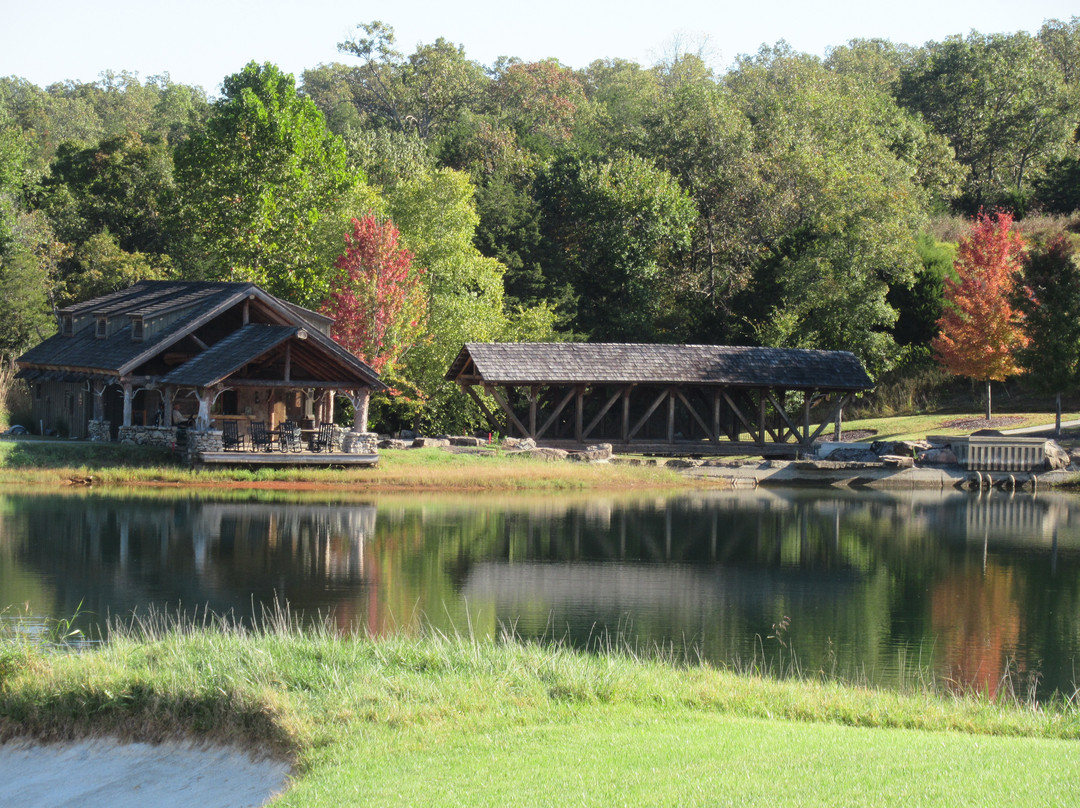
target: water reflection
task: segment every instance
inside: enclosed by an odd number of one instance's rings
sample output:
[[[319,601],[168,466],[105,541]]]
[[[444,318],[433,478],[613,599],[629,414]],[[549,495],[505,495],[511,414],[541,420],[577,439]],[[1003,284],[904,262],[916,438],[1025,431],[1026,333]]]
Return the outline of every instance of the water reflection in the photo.
[[[794,656],[802,670],[833,672],[891,684],[919,667],[944,680],[988,690],[1039,682],[1043,693],[1073,690],[1073,662],[1080,647],[1080,499],[1059,495],[1024,496],[791,490],[764,492],[701,493],[677,497],[505,498],[384,498],[362,502],[231,500],[192,498],[6,495],[0,509],[0,603],[28,603],[35,614],[68,617],[81,605],[83,628],[135,611],[208,609],[250,622],[278,598],[307,616],[328,615],[338,626],[382,633],[432,624],[442,630],[492,634],[509,625],[521,636],[563,640],[582,646],[609,641],[668,648],[723,664],[771,663]],[[782,647],[772,627],[790,617]]]

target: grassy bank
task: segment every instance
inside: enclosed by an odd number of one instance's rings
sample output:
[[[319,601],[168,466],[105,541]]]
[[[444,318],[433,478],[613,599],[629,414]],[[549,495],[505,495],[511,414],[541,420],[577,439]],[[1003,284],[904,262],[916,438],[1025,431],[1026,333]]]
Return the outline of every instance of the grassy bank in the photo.
[[[546,462],[493,450],[479,453],[452,453],[439,449],[381,450],[378,467],[350,469],[314,468],[223,468],[189,469],[167,450],[111,444],[66,443],[30,441],[0,442],[0,484],[53,486],[73,483],[103,486],[158,485],[275,488],[340,488],[356,491],[489,490],[494,491],[693,486],[700,484],[662,468],[564,462]]]
[[[590,655],[514,641],[494,643],[447,637],[352,639],[317,630],[308,634],[282,626],[254,637],[223,626],[117,637],[104,648],[76,654],[53,654],[29,643],[10,639],[0,646],[0,734],[63,738],[97,732],[152,739],[184,734],[239,742],[295,760],[295,783],[277,804],[290,806],[393,805],[709,804],[845,805],[1062,804],[1080,789],[1080,715],[1070,707],[1033,708],[927,693],[885,693],[827,683],[778,681],[614,653]]]

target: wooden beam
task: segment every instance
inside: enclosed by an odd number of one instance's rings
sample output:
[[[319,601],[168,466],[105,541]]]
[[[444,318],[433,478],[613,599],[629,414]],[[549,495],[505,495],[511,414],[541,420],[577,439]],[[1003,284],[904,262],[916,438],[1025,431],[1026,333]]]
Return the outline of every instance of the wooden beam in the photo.
[[[498,404],[508,417],[513,425],[517,427],[523,437],[528,436],[528,431],[521,423],[506,400],[494,385],[485,385],[485,390]]]
[[[657,398],[629,432],[626,441],[632,439],[652,415],[668,395],[669,391],[665,389],[660,392]]]
[[[726,402],[746,429],[752,439],[754,438],[755,432],[754,428],[747,419],[729,394],[726,389],[721,391]],[[731,439],[737,442],[735,436]]]
[[[830,414],[821,423],[807,442],[809,444],[813,442],[824,430],[827,425],[831,422],[836,423],[839,419],[843,406],[847,403],[852,394],[844,394],[835,404]]]
[[[809,391],[804,392],[803,413],[803,433],[800,441],[804,446],[809,447],[810,443],[809,437],[810,433],[811,416],[810,412],[811,408],[811,395]]]
[[[788,416],[785,409],[780,403],[776,397],[772,389],[767,389],[767,395],[769,400],[777,411],[797,441],[799,437],[798,430],[791,420]],[[786,437],[782,428],[777,442],[782,443],[786,443]]]
[[[528,398],[529,404],[529,428],[528,437],[535,439],[537,422],[537,407],[539,392],[539,385],[533,385],[530,389],[530,393]]]
[[[625,388],[623,392],[621,428],[621,435],[623,442],[629,442],[630,430],[630,425],[629,421],[630,413],[630,397],[634,386],[632,385]]]
[[[580,443],[583,439],[583,422],[584,400],[585,386],[577,386],[575,389],[575,439]]]
[[[572,387],[567,393],[559,404],[536,434],[536,439],[539,439],[555,421],[567,404],[574,396],[576,389]]]
[[[487,419],[493,430],[497,431],[501,428],[501,424],[497,420],[483,401],[476,392],[471,385],[460,383],[461,389],[465,391],[473,400],[478,406]]]
[[[671,394],[671,389],[678,389],[676,388],[670,388],[668,391],[668,403],[667,426],[667,443],[674,443],[675,402],[675,396]]]
[[[762,444],[766,443],[766,403],[767,399],[762,390],[759,388],[758,416],[759,432],[757,438],[757,443]]]
[[[702,428],[708,438],[716,443],[717,440],[716,433],[712,432],[684,394],[681,389],[676,388],[677,395],[686,407],[692,416]]]
[[[599,423],[606,414],[623,393],[623,388],[619,388],[607,401],[596,416],[595,415],[583,431],[583,439],[587,437]]]

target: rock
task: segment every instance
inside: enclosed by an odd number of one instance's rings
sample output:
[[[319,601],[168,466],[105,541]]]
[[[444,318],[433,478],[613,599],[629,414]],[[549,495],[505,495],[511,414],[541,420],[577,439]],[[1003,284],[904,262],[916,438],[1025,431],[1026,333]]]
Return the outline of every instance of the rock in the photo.
[[[666,465],[667,468],[676,469],[696,468],[702,465],[704,461],[700,459],[690,458],[679,458],[669,460]]]
[[[586,451],[592,452],[596,452],[603,455],[607,458],[611,457],[613,449],[612,444],[608,443],[600,443],[602,444],[597,444],[586,447]]]
[[[1071,456],[1055,441],[1051,440],[1046,442],[1044,449],[1045,455],[1045,466],[1047,470],[1065,469],[1071,464]]]
[[[536,441],[530,438],[505,438],[502,443],[504,448],[510,450],[527,450],[536,448]]]
[[[412,430],[403,429],[398,432],[396,438],[407,441],[414,441],[418,437],[418,433]]]
[[[404,440],[394,439],[381,439],[378,443],[378,449],[405,449],[410,448],[413,444]]]
[[[569,459],[581,462],[604,462],[610,459],[611,456],[610,445],[607,450],[590,447],[585,450],[579,451],[574,451],[569,453]]]
[[[486,439],[468,436],[453,436],[448,438],[450,446],[480,447],[487,444]]]
[[[443,438],[434,438],[418,437],[413,440],[412,445],[415,448],[442,448],[450,445],[450,440]]]
[[[1073,465],[1077,465],[1080,466],[1080,449],[1072,449],[1070,452],[1070,457]]]
[[[919,441],[910,441],[903,440],[899,441],[884,441],[874,442],[871,447],[880,457],[889,456],[905,456],[910,458],[914,458],[918,452],[929,450],[933,448],[932,444],[925,440]]]
[[[519,454],[538,460],[547,461],[566,460],[569,454],[566,450],[544,447],[538,447],[532,449],[522,450]]]
[[[956,465],[958,461],[954,452],[949,448],[939,448],[925,451],[918,455],[918,462],[923,464],[934,465]]]
[[[875,463],[879,461],[878,453],[870,449],[838,449],[829,453],[827,460],[833,462],[854,462]]]
[[[889,454],[885,455],[881,455],[879,459],[886,467],[893,468],[910,468],[914,467],[914,458],[910,455],[896,455]]]

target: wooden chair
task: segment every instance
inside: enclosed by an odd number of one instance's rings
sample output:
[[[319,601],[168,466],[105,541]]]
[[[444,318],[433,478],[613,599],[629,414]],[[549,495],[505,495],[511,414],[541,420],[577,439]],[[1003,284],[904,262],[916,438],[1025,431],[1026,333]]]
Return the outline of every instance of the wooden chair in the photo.
[[[222,442],[224,451],[246,451],[248,447],[247,444],[247,436],[239,434],[238,426],[236,421],[228,420],[222,422]]]
[[[289,451],[298,453],[303,451],[302,438],[302,434],[300,428],[294,421],[286,420],[278,427],[278,434],[280,449],[283,452]]]
[[[250,430],[252,446],[255,451],[264,451],[268,452],[274,450],[273,441],[272,437],[266,428],[265,422],[252,422],[250,425]]]
[[[316,452],[332,452],[335,450],[334,439],[335,428],[333,423],[322,423],[319,428],[318,434],[313,437],[312,444],[312,450]]]

